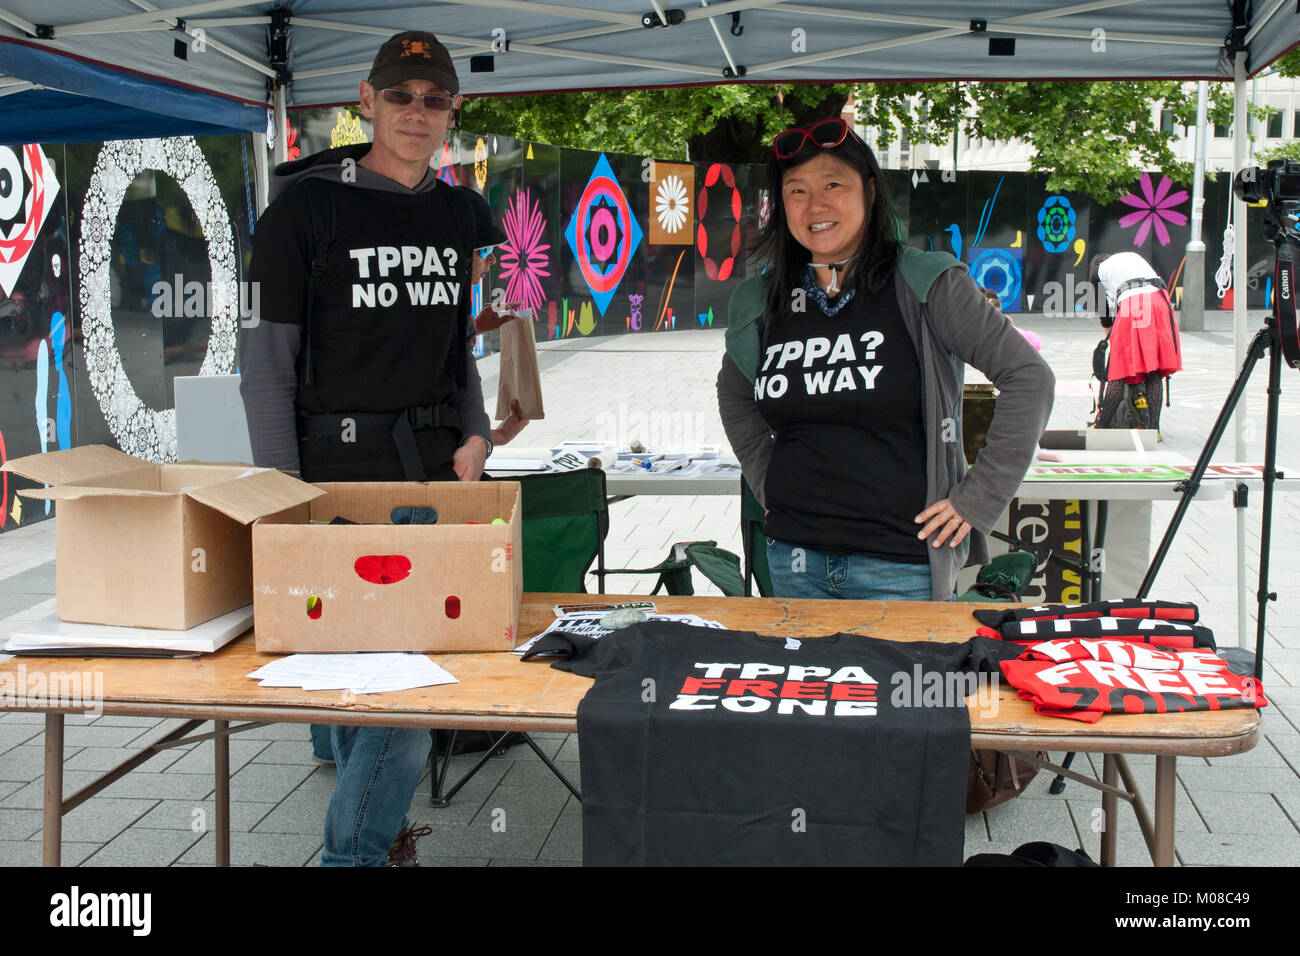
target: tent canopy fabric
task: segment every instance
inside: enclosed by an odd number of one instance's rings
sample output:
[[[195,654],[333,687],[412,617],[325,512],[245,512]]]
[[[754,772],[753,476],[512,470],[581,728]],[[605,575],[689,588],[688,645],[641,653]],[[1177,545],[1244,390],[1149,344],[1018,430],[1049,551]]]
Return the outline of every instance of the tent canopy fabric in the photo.
[[[893,0],[694,0],[673,6],[660,0],[456,0],[435,4],[381,0],[282,0],[278,2],[152,0],[0,0],[0,94],[3,105],[6,82],[25,81],[139,110],[261,132],[274,83],[288,81],[285,100],[289,109],[357,102],[357,88],[382,40],[405,29],[430,29],[450,48],[467,95],[721,83],[889,80],[1231,79],[1225,39],[1247,51],[1247,74],[1255,74],[1300,41],[1300,13],[1290,0],[1097,0],[1010,0],[998,4],[922,0],[901,6]],[[656,18],[671,25],[646,27],[643,21]],[[276,49],[285,50],[284,63],[273,63]]]

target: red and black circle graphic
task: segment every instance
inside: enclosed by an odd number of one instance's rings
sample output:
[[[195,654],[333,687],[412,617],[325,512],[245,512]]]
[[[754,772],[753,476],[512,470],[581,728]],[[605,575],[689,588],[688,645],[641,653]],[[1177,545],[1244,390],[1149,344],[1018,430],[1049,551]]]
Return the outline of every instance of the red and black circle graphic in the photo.
[[[740,224],[743,205],[733,170],[724,164],[714,163],[708,168],[697,201],[697,215],[699,223],[697,234],[697,250],[703,259],[707,278],[717,281],[724,281],[731,277],[740,250],[742,233]],[[722,201],[710,204],[710,191],[721,180],[724,185]],[[729,205],[724,189],[730,188]],[[714,215],[709,215],[711,207]]]

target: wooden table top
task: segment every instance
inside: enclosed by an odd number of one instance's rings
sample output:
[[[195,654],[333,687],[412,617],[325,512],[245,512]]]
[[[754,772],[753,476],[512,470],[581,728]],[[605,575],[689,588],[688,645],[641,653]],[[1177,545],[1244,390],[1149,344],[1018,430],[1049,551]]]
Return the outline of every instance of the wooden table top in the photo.
[[[104,713],[281,721],[570,731],[576,728],[576,708],[592,681],[505,653],[430,654],[459,680],[456,684],[361,696],[341,692],[262,687],[246,675],[275,657],[256,652],[252,631],[217,652],[194,659],[20,657],[0,665],[0,674],[24,668],[29,688],[32,674],[72,671],[103,672]],[[1038,715],[1002,681],[995,714],[970,698],[974,745],[1029,749],[1225,755],[1249,749],[1255,743],[1260,719],[1254,710],[1148,715],[1107,715],[1094,724]],[[841,632],[901,641],[964,642],[976,633],[972,604],[656,596],[652,599],[661,613],[695,613],[733,629],[808,639]],[[551,624],[553,604],[646,599],[642,596],[574,594],[525,594],[518,631],[524,640]],[[15,703],[0,696],[0,708],[77,712],[85,709],[27,699]]]

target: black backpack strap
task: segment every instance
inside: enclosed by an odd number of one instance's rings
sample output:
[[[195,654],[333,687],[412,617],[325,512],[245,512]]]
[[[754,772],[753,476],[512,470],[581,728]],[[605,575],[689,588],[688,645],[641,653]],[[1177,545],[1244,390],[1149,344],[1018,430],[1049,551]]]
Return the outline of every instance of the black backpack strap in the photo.
[[[472,270],[474,216],[467,202],[452,187],[440,182],[438,188],[449,211],[460,243],[461,261],[465,266],[461,287],[460,306],[457,318],[457,328],[449,357],[450,367],[458,390],[463,389],[467,380],[469,355],[467,345],[472,333],[470,274]]]
[[[303,378],[306,385],[314,385],[314,372],[312,356],[312,322],[314,302],[327,267],[329,254],[337,234],[337,213],[333,191],[328,188],[312,189],[313,196],[309,202],[312,231],[310,274],[307,285],[302,348]]]

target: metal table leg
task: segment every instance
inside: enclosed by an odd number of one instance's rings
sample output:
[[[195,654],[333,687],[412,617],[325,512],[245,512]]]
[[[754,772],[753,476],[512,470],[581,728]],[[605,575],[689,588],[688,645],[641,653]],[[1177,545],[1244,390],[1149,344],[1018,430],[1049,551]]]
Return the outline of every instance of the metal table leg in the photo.
[[[42,848],[42,866],[57,867],[61,865],[61,840],[63,805],[63,786],[64,714],[51,712],[46,714],[45,725],[45,746]]]
[[[215,814],[215,866],[228,867],[230,863],[230,827],[229,752],[228,722],[224,720],[213,720],[214,734],[213,740],[215,757],[214,776]]]
[[[1117,798],[1113,792],[1102,790],[1102,816],[1101,865],[1105,867],[1114,867],[1116,863],[1117,833],[1118,826],[1117,809]],[[1109,787],[1116,787],[1118,783],[1118,768],[1116,756],[1107,752],[1103,758],[1103,783]]]
[[[1156,867],[1169,867],[1174,865],[1174,849],[1176,774],[1176,757],[1171,755],[1156,755],[1155,807],[1153,861]]]

